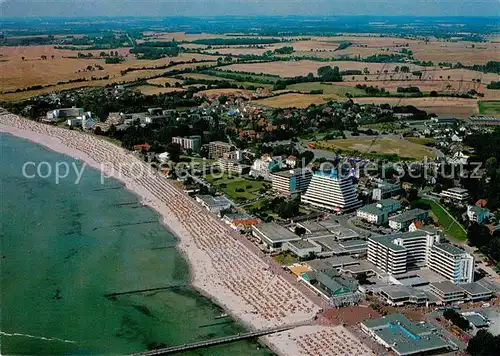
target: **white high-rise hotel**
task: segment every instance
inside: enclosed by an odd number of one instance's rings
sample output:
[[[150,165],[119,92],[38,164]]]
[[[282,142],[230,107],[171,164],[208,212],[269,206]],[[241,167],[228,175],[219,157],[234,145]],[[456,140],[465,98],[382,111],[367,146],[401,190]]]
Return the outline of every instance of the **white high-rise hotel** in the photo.
[[[376,236],[368,238],[368,260],[375,265],[387,273],[395,275],[405,273],[410,269],[413,269],[426,266],[455,283],[468,283],[473,282],[474,266],[474,257],[459,248],[447,243],[440,243],[440,235],[435,233],[422,230],[415,231],[382,236]]]
[[[357,199],[357,193],[351,177],[346,174],[341,174],[339,175],[337,170],[331,170],[333,171],[326,172],[318,171],[313,175],[305,194],[302,195],[301,200],[303,203],[310,204],[314,206],[331,210],[351,210],[360,207],[362,202]]]

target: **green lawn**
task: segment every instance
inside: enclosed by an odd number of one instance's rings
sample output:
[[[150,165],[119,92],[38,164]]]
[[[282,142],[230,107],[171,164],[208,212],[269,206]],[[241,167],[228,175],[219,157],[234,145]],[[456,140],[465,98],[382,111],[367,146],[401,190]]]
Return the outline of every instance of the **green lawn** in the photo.
[[[496,115],[500,114],[500,101],[478,101],[478,106],[480,114],[487,115]]]
[[[225,194],[231,199],[235,200],[236,202],[241,201],[253,199],[257,197],[256,193],[262,188],[265,182],[261,181],[256,181],[242,178],[235,175],[231,176],[227,174],[223,174],[221,179],[217,179],[221,175],[215,175],[215,177],[210,175],[206,176],[205,179],[207,181]],[[245,190],[241,192],[237,192],[236,189],[242,189]]]
[[[431,143],[435,143],[435,139],[433,138],[428,138],[410,137],[406,137],[404,138],[408,141],[422,145],[425,145]]]
[[[453,239],[457,241],[467,241],[467,236],[466,232],[463,227],[455,222],[447,212],[439,205],[435,202],[431,200],[423,199],[422,198],[421,202],[429,204],[431,207],[432,213],[442,227],[446,235]]]
[[[283,265],[287,265],[285,266],[291,265],[298,262],[298,259],[293,255],[287,252],[283,252],[279,254],[273,257],[273,258],[278,264]]]
[[[313,90],[323,90],[323,94],[337,95],[343,97],[348,93],[354,96],[365,96],[366,94],[364,90],[353,87],[336,84],[324,84],[317,82],[310,82],[308,83],[301,83],[289,85],[288,84],[287,89],[292,90],[296,90],[300,91],[309,92]]]

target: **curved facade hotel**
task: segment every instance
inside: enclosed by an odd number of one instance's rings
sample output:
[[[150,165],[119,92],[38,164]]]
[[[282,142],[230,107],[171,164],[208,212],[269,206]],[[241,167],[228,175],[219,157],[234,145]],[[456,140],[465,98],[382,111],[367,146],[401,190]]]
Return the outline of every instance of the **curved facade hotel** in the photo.
[[[341,174],[339,177],[337,169],[327,172],[323,172],[319,171],[315,172],[307,189],[305,194],[301,198],[301,202],[318,207],[336,211],[345,210],[352,210],[361,206],[362,202],[357,199],[357,193],[351,177],[346,174]]]

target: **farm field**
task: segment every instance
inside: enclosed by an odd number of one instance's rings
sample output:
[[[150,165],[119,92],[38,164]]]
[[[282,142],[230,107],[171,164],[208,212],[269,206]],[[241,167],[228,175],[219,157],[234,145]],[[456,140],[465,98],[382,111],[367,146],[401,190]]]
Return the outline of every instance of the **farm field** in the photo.
[[[365,104],[371,103],[379,105],[380,104],[387,103],[394,106],[412,105],[422,110],[423,110],[440,115],[454,115],[458,117],[466,118],[470,116],[478,113],[477,100],[475,99],[467,99],[450,97],[436,98],[431,97],[417,98],[402,98],[380,97],[373,97],[369,98],[353,98],[354,101],[358,103]]]
[[[220,89],[211,89],[200,91],[195,94],[195,96],[204,96],[210,98],[215,98],[221,95],[242,95],[242,96],[250,98],[251,96],[251,92],[247,90],[241,89],[226,88],[222,88]]]
[[[435,142],[435,139],[433,138],[429,138],[411,137],[405,137],[405,140],[410,141],[410,142],[422,145],[430,144]]]
[[[167,93],[176,92],[180,92],[184,91],[184,89],[171,87],[169,88],[161,87],[146,85],[142,85],[135,88],[140,91],[142,94],[147,95],[153,95]]]
[[[483,115],[500,115],[500,101],[479,101],[478,103],[479,113]]]
[[[323,104],[329,97],[324,95],[301,94],[293,93],[289,93],[263,99],[255,100],[252,102],[256,105],[279,108],[288,108],[292,107],[299,108],[305,108],[312,104]]]
[[[234,80],[233,79],[217,77],[217,76],[210,75],[199,73],[187,73],[180,76],[183,78],[201,79],[204,80],[224,80],[230,82],[234,82]]]
[[[211,56],[196,54],[182,54],[178,57],[164,58],[156,60],[137,60],[132,54],[128,54],[129,48],[116,49],[123,56],[128,56],[124,62],[117,64],[105,64],[105,60],[99,57],[91,59],[79,58],[64,58],[70,56],[77,57],[77,51],[55,49],[54,46],[26,46],[24,47],[0,47],[0,53],[2,57],[0,64],[0,79],[3,91],[10,91],[35,85],[46,85],[80,78],[103,77],[109,75],[110,79],[117,81],[130,81],[126,76],[121,76],[121,71],[127,68],[133,68],[150,67],[166,65],[172,61],[213,60],[217,59]],[[176,65],[167,70],[188,68],[203,65],[199,63],[188,63]],[[141,71],[141,77],[149,77],[148,71]],[[101,51],[81,51],[85,53],[92,52],[97,57]],[[103,66],[103,70],[96,70],[95,65]],[[126,74],[137,77],[137,71]],[[52,87],[50,91],[57,91],[60,87]],[[87,70],[88,65],[94,67],[92,71]],[[46,60],[41,59],[42,55],[48,56]],[[89,86],[82,83],[76,83],[80,86]],[[99,85],[97,80],[93,86]]]
[[[367,138],[362,138],[343,139],[335,140],[322,141],[314,143],[318,149],[331,149],[354,150],[363,153],[392,154],[396,154],[402,157],[405,157],[417,159],[422,159],[425,157],[436,158],[436,153],[429,148],[419,144],[409,142],[405,140],[397,138],[379,138],[381,139]]]
[[[329,65],[332,66],[338,66],[340,70],[363,70],[364,68],[368,68],[370,72],[375,72],[378,70],[382,72],[385,70],[393,71],[396,66],[401,66],[401,63],[373,63],[350,61],[338,61],[322,62],[307,60],[301,60],[297,61],[280,61],[265,63],[251,63],[235,64],[224,67],[224,70],[237,71],[242,71],[254,73],[262,73],[279,75],[282,77],[304,76],[311,72],[316,75],[318,68]],[[420,66],[409,64],[410,71],[422,70],[425,68]]]

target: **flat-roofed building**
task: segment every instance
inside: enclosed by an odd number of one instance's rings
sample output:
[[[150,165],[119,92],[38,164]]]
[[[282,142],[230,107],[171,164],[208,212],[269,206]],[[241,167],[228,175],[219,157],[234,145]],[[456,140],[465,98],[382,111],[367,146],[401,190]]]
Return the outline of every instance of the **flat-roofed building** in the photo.
[[[290,170],[272,173],[271,174],[272,187],[274,191],[278,192],[278,194],[289,197],[293,197],[299,194],[304,192],[307,188],[312,178],[312,173],[310,169],[304,168],[305,169],[299,168]]]
[[[358,209],[356,213],[359,218],[374,224],[379,225],[385,224],[388,220],[389,214],[393,213],[400,209],[401,209],[401,202],[397,200],[391,199],[383,199],[376,203],[372,204],[366,205]]]
[[[389,227],[395,230],[400,231],[407,231],[411,224],[417,220],[424,221],[428,218],[428,211],[420,209],[412,209],[404,212],[400,214],[393,216],[389,218]]]
[[[236,150],[235,146],[225,142],[219,141],[213,141],[208,144],[209,156],[210,159],[217,159],[223,156],[224,153],[227,153]]]
[[[396,355],[400,355],[429,354],[447,350],[451,345],[447,343],[443,337],[437,333],[435,327],[423,321],[419,322],[413,322],[409,320],[402,314],[391,314],[378,319],[369,319],[361,323],[361,329],[366,333],[372,337],[379,343],[385,347],[392,350]]]
[[[343,240],[337,241],[334,237],[330,236],[326,236],[312,240],[316,243],[319,244],[322,248],[321,256],[346,255],[359,255],[367,253],[368,245],[367,241],[358,239],[341,241]]]
[[[455,283],[469,283],[473,282],[474,270],[474,257],[461,249],[453,245],[446,243],[443,244],[437,244],[432,246],[430,250],[428,265],[430,269],[440,274],[449,280]]]
[[[197,135],[192,135],[194,136],[182,137],[172,137],[172,143],[176,143],[180,145],[183,149],[190,149],[194,152],[198,152],[200,150],[201,146],[201,136]]]
[[[310,257],[321,252],[322,250],[321,246],[315,242],[310,240],[295,240],[287,242],[283,245],[283,249],[291,252],[300,258]]]
[[[442,191],[440,194],[441,197],[446,200],[449,200],[457,202],[465,202],[468,200],[469,196],[468,192],[466,189],[460,188],[450,188],[450,189]]]
[[[453,283],[449,281],[442,281],[444,282],[430,283],[430,292],[437,296],[440,301],[444,304],[459,302],[463,301],[465,298],[465,292],[460,286]]]
[[[408,267],[413,268],[419,266],[425,266],[428,259],[428,249],[432,246],[440,241],[440,235],[421,230],[415,230],[417,231],[387,235],[375,236],[368,238],[368,260],[382,270],[391,274],[399,274],[407,272]]]
[[[284,243],[301,240],[300,237],[289,230],[274,222],[269,223],[263,223],[252,226],[252,234],[260,240],[269,251],[281,251]]]
[[[410,304],[423,305],[427,304],[429,299],[427,295],[424,291],[409,286],[399,285],[390,285],[392,286],[382,287],[378,292],[380,296],[384,298],[389,305],[397,306],[401,306],[406,304]]]
[[[476,222],[479,224],[481,224],[487,220],[488,220],[489,216],[489,210],[481,207],[470,205],[468,206],[467,207],[467,215],[470,221]]]
[[[493,295],[493,292],[489,289],[477,283],[473,282],[472,283],[460,284],[460,287],[464,290],[466,297],[466,299],[475,302],[475,301],[486,300],[490,299]]]
[[[220,213],[221,211],[228,210],[232,207],[231,201],[224,196],[199,195],[194,198],[199,203],[209,211],[216,214]]]
[[[337,170],[331,170],[333,171],[326,172],[318,171],[313,174],[311,181],[305,193],[302,195],[301,200],[303,203],[312,205],[321,208],[334,211],[351,210],[358,208],[362,203],[358,200],[356,190],[351,177],[345,174],[339,174]]]
[[[377,188],[374,188],[372,194],[372,198],[375,200],[381,200],[389,198],[396,196],[400,194],[402,190],[401,185],[397,184],[389,184],[391,183],[383,182],[385,183],[380,183]]]

